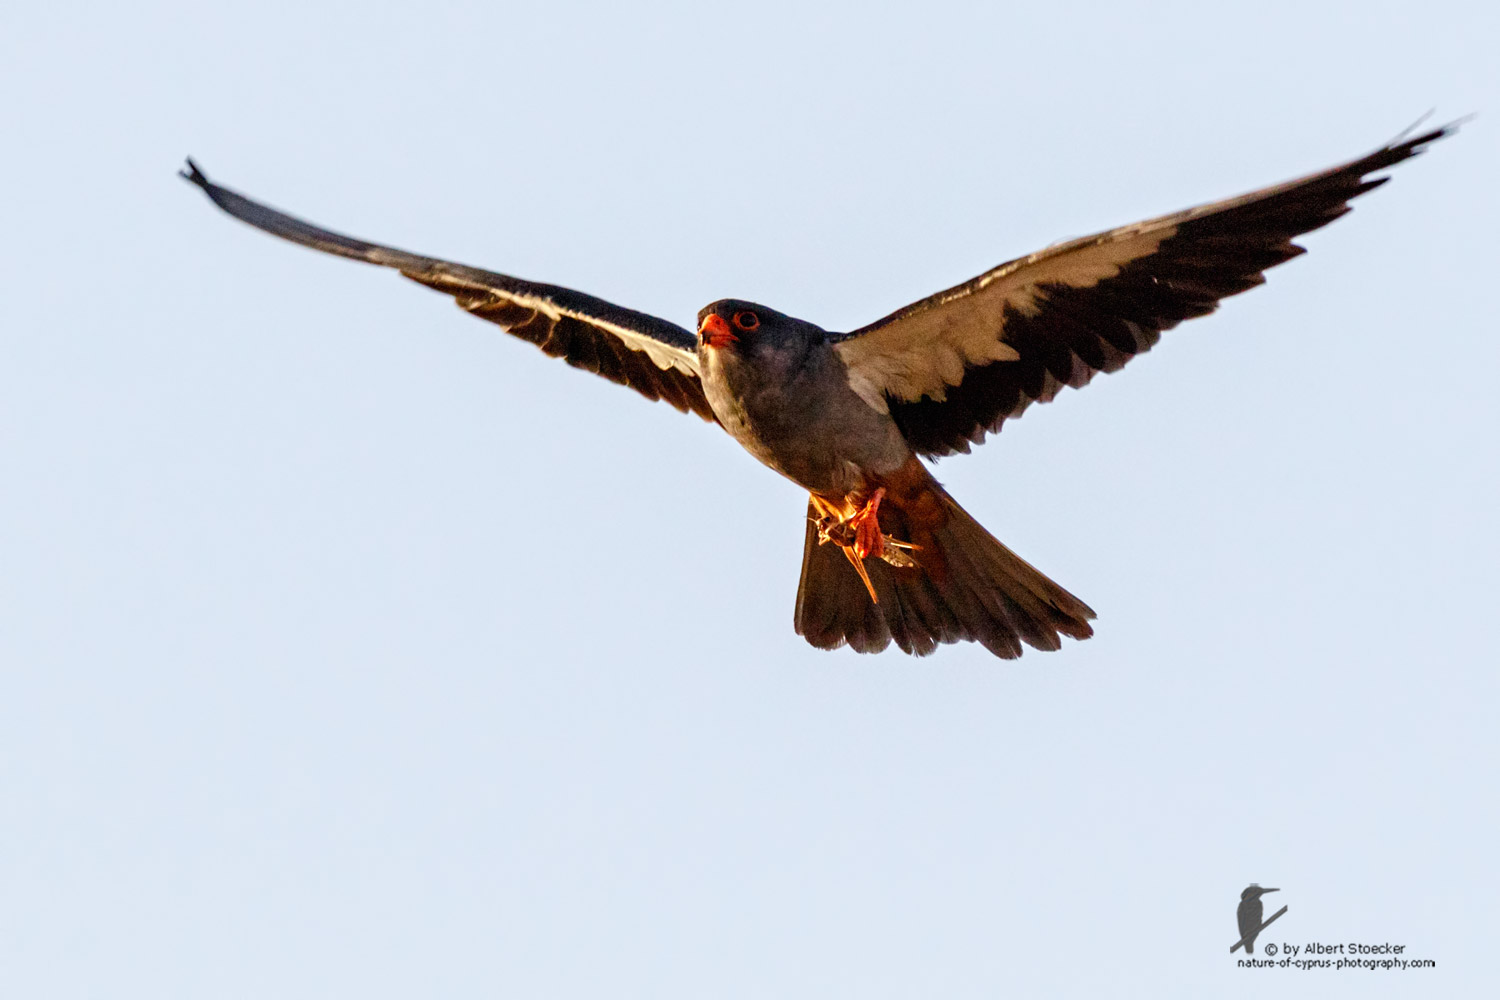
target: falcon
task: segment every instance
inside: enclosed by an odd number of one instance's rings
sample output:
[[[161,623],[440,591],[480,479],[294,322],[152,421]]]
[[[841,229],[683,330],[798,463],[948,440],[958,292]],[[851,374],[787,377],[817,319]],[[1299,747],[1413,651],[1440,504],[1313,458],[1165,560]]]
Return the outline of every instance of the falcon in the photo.
[[[1284,184],[1055,245],[1008,262],[851,332],[833,332],[753,302],[723,298],[699,312],[696,331],[586,294],[344,236],[287,215],[212,182],[191,159],[181,174],[226,212],[253,227],[313,249],[393,269],[555,357],[721,426],[753,456],[809,493],[803,557],[794,615],[795,630],[816,648],[877,652],[894,643],[907,654],[927,655],[941,644],[972,640],[1003,659],[1092,635],[1093,610],[995,539],[944,490],[921,460],[967,452],[1035,402],[1049,402],[1066,386],[1083,387],[1099,372],[1113,372],[1156,344],[1161,333],[1264,281],[1264,271],[1305,252],[1291,240],[1347,213],[1350,201],[1389,179],[1368,176],[1408,159],[1458,128],[1453,124],[1394,141],[1350,162]]]

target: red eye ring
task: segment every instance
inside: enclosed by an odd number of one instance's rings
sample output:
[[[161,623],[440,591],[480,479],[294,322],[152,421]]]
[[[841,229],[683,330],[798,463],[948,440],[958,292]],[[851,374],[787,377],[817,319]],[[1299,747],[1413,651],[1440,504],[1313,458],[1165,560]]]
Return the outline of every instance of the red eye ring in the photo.
[[[740,311],[733,314],[733,322],[736,327],[745,331],[752,331],[758,328],[760,321],[758,317],[754,312],[748,311]]]

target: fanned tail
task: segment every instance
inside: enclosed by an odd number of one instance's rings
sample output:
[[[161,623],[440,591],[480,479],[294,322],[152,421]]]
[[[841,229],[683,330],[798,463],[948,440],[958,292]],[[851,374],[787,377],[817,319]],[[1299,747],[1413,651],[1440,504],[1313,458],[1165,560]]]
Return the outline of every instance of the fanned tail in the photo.
[[[915,458],[882,483],[888,492],[878,511],[881,530],[892,538],[912,543],[916,566],[898,567],[872,556],[863,562],[879,601],[872,601],[865,585],[839,545],[820,541],[816,510],[811,501],[795,615],[795,630],[817,648],[831,649],[847,644],[858,652],[877,652],[894,641],[905,653],[927,656],[941,643],[976,641],[1002,659],[1020,657],[1023,643],[1042,650],[1060,649],[1062,635],[1084,640],[1094,633],[1089,621],[1097,616],[1090,608],[1000,543],[946,493]]]

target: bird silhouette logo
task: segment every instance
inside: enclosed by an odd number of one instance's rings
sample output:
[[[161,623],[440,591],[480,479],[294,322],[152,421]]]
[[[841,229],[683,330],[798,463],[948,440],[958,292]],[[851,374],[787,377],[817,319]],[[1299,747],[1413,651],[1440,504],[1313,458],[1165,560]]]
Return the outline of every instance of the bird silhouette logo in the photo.
[[[1243,890],[1236,914],[1240,939],[1231,948],[1231,954],[1243,946],[1247,954],[1254,954],[1255,949],[1254,944],[1258,935],[1273,922],[1287,912],[1288,906],[1283,906],[1269,920],[1263,920],[1264,906],[1261,898],[1264,894],[1281,891],[1275,888],[1263,888],[1253,883]]]

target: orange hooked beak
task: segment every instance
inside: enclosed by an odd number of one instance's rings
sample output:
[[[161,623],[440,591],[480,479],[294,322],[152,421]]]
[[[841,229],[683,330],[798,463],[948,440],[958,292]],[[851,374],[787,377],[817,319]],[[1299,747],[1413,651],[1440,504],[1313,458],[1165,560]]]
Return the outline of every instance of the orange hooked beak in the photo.
[[[738,337],[734,333],[725,319],[717,314],[709,314],[702,322],[699,329],[699,334],[705,346],[717,349],[738,341]]]

